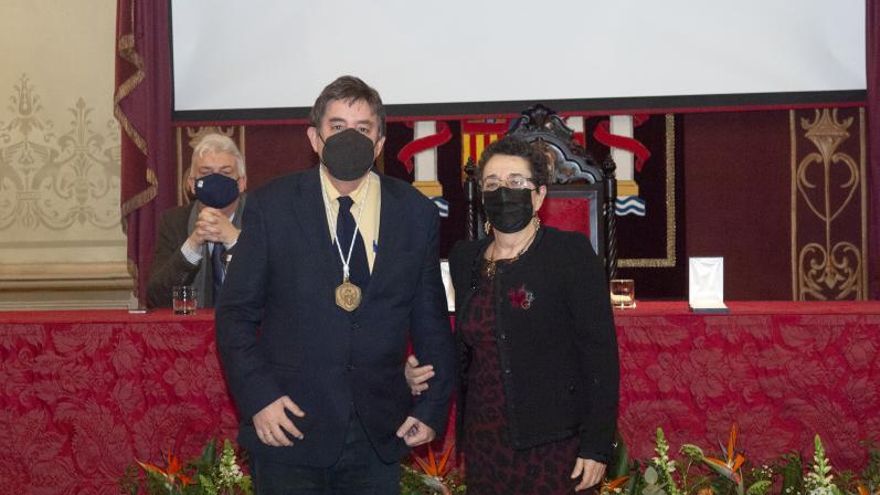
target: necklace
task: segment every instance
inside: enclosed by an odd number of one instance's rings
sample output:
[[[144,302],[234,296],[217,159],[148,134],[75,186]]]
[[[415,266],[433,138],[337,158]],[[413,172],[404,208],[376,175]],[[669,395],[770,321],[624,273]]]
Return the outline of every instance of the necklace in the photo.
[[[487,279],[492,280],[496,274],[497,264],[500,261],[504,261],[508,263],[514,263],[524,254],[534,240],[540,227],[540,223],[533,223],[535,226],[534,231],[523,246],[513,258],[498,260],[495,259],[495,242],[493,241],[485,269],[485,275]]]
[[[325,205],[326,211],[330,212],[329,216],[332,224],[333,240],[337,247],[338,254],[343,265],[343,281],[335,290],[335,303],[342,309],[349,312],[353,311],[360,305],[362,298],[362,291],[358,286],[350,281],[350,262],[359,229],[359,222],[364,209],[364,205],[369,187],[370,176],[365,179],[367,182],[362,192],[358,210],[358,214],[355,220],[355,227],[348,251],[347,256],[344,255],[336,234],[336,221],[332,214],[332,210],[330,207],[330,200],[322,179],[321,184]]]

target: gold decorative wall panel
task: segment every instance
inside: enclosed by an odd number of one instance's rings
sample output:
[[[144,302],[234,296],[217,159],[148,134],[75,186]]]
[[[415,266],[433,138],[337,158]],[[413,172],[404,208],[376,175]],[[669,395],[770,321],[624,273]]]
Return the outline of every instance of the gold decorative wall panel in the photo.
[[[867,184],[865,172],[865,122],[864,109],[824,109],[809,111],[790,111],[791,150],[792,278],[793,296],[794,300],[842,300],[865,299],[867,294]]]
[[[119,131],[112,120],[105,123],[104,129],[96,130],[92,122],[94,111],[81,96],[69,109],[67,129],[55,129],[55,123],[44,118],[40,100],[27,76],[23,75],[15,85],[9,107],[12,117],[9,122],[0,121],[0,232],[13,229],[62,231],[77,226],[104,230],[119,228]]]
[[[114,61],[115,1],[111,0],[73,0],[59,3],[42,0],[5,0],[0,18],[0,45],[4,46],[0,75],[0,309],[115,306],[125,306],[132,282],[126,268],[126,241],[120,225],[120,134],[112,112]]]

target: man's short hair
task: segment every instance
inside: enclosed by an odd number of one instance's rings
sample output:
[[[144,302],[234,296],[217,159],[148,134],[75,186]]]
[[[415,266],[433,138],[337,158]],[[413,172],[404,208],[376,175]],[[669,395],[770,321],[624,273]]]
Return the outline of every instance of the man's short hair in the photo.
[[[210,133],[203,136],[196,145],[193,150],[190,172],[190,176],[194,176],[196,169],[195,165],[197,158],[201,158],[210,153],[225,153],[234,156],[240,178],[246,176],[245,162],[243,156],[234,141],[229,137],[225,135],[217,133]]]
[[[341,100],[350,105],[358,101],[363,101],[368,104],[373,112],[377,116],[379,123],[379,136],[384,137],[385,131],[386,113],[379,93],[359,78],[347,75],[340,77],[325,87],[316,100],[310,112],[310,121],[312,126],[319,129],[329,103],[336,100]]]

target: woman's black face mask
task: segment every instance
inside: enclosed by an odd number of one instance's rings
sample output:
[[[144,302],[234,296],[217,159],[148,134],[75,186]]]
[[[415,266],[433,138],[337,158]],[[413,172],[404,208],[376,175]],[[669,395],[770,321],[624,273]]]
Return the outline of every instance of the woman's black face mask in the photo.
[[[531,193],[532,189],[513,189],[506,187],[500,187],[496,190],[483,193],[483,204],[486,215],[493,228],[503,233],[513,233],[524,229],[530,222],[534,214]]]

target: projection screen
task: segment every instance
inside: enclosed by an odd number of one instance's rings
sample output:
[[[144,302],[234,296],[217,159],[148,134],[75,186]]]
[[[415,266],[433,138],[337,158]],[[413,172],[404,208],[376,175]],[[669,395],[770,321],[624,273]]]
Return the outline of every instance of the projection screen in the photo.
[[[341,74],[357,75],[379,90],[392,118],[468,116],[516,112],[539,100],[561,112],[595,112],[721,108],[775,107],[861,103],[865,97],[865,0],[738,0],[734,2],[671,0],[547,0],[540,2],[516,0],[446,0],[438,3],[413,0],[310,1],[286,0],[175,0],[171,2],[174,99],[176,120],[296,120],[305,118],[321,88]]]

